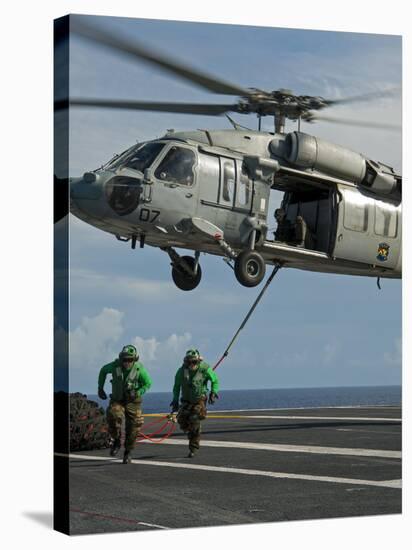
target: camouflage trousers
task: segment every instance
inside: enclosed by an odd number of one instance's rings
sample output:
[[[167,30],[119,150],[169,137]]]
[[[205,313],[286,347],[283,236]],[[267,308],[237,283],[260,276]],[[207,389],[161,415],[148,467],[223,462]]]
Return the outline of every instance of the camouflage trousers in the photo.
[[[201,421],[205,419],[207,415],[206,404],[206,399],[205,397],[193,403],[183,401],[177,415],[177,420],[182,430],[188,434],[189,444],[189,449],[192,451],[198,450],[200,445]]]
[[[124,445],[125,449],[129,451],[133,449],[135,445],[137,437],[144,422],[141,406],[141,399],[130,402],[120,401],[111,401],[107,410],[107,420],[110,434],[113,439],[120,439],[123,419],[125,417],[125,441]]]

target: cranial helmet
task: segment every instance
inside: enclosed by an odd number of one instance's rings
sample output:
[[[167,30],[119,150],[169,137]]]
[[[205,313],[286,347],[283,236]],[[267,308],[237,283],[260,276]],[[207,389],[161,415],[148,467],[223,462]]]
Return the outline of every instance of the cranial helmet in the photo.
[[[139,358],[136,347],[132,345],[127,345],[123,347],[121,353],[120,351],[119,358],[120,360],[125,359],[132,359],[136,361]]]
[[[200,354],[198,350],[196,349],[188,349],[186,353],[184,359],[185,362],[191,362],[195,360],[198,361],[200,360]]]

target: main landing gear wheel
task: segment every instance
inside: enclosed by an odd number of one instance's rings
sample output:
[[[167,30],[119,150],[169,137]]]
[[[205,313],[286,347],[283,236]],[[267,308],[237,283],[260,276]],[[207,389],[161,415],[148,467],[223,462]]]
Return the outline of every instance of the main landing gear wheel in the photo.
[[[243,286],[250,287],[257,286],[264,278],[266,269],[264,259],[257,251],[245,250],[236,257],[234,268],[236,278]]]
[[[202,275],[201,266],[198,263],[196,275],[192,276],[181,266],[177,265],[172,267],[172,278],[177,287],[182,290],[187,291],[195,289],[199,285]],[[195,259],[190,256],[183,256],[181,259],[185,261],[191,270],[193,271],[195,267]]]

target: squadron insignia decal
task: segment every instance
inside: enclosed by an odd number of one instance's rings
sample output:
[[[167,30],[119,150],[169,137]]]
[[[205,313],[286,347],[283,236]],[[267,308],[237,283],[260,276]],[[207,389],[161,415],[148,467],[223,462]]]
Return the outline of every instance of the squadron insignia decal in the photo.
[[[378,246],[378,253],[376,258],[381,261],[386,261],[388,260],[389,252],[390,245],[389,245],[386,243],[380,243]]]

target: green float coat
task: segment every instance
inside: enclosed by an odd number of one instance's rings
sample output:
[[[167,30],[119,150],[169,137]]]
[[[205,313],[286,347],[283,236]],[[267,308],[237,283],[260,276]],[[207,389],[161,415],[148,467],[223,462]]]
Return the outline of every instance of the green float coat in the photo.
[[[192,370],[188,367],[184,366],[180,367],[176,373],[173,391],[173,397],[174,401],[179,401],[180,390],[182,394],[182,400],[193,403],[197,401],[202,397],[207,395],[207,385],[209,380],[211,383],[211,392],[217,394],[219,388],[219,384],[217,376],[207,363],[201,362],[196,370]]]
[[[136,362],[128,369],[123,368],[119,360],[117,359],[112,362],[102,367],[99,374],[98,383],[99,389],[103,389],[107,374],[112,374],[112,400],[117,401],[123,401],[125,398],[125,390],[134,390],[139,398],[151,387],[151,380],[146,370],[140,362]]]

